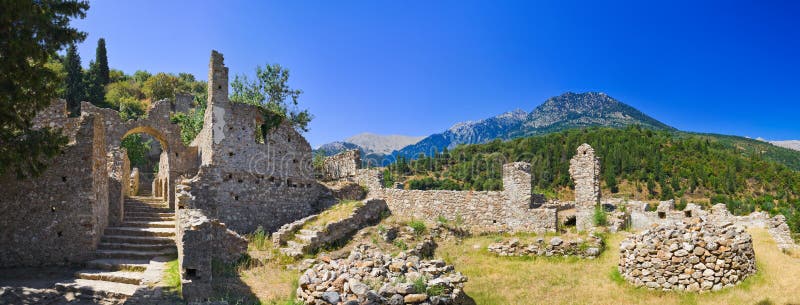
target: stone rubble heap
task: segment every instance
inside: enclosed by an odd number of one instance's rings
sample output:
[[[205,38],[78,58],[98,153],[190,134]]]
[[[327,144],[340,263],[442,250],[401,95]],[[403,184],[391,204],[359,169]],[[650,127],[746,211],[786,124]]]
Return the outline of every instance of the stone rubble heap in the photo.
[[[661,225],[632,236],[621,242],[619,270],[624,278],[635,285],[655,289],[696,292],[701,291],[717,290],[734,286],[748,276],[756,272],[755,256],[751,237],[744,229],[729,222],[709,222],[697,217],[686,223],[682,222]]]
[[[488,251],[501,256],[577,256],[581,258],[593,259],[600,255],[604,246],[602,239],[593,235],[589,235],[586,240],[579,238],[566,241],[559,237],[554,237],[547,242],[541,237],[537,238],[534,243],[530,244],[521,243],[517,238],[492,244],[488,246]]]
[[[393,257],[367,245],[358,245],[346,259],[333,259],[323,256],[320,263],[313,266],[305,271],[298,281],[297,298],[307,304],[344,304],[348,305],[369,304],[387,304],[391,305],[418,304],[437,305],[442,304],[462,304],[466,296],[462,291],[467,278],[460,273],[454,271],[453,265],[446,265],[442,260],[423,260],[418,257],[402,252]]]

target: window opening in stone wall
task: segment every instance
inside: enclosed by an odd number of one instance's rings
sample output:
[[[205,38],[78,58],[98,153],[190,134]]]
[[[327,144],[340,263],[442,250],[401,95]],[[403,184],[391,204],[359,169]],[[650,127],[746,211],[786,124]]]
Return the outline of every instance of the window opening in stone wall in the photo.
[[[196,279],[198,278],[197,273],[197,269],[187,268],[185,270],[186,277],[192,279]]]
[[[692,217],[692,213],[691,210],[686,210],[688,211],[684,211],[685,217]]]
[[[264,124],[260,124],[256,123],[254,127],[254,137],[255,143],[261,144],[265,144],[266,140],[266,136],[268,131],[269,126],[265,123]]]
[[[658,212],[658,217],[661,219],[665,219],[666,217],[666,213],[664,212]]]

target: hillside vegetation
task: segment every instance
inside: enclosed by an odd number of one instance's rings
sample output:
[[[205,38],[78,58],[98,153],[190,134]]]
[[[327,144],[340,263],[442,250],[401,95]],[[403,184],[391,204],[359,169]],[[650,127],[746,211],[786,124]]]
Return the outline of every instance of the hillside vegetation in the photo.
[[[605,195],[640,200],[660,200],[677,199],[679,207],[691,201],[708,204],[724,202],[734,214],[745,214],[758,210],[785,214],[794,232],[800,231],[800,170],[800,153],[758,141],[735,137],[654,130],[636,127],[623,129],[603,128],[575,129],[539,136],[524,138],[503,142],[498,140],[484,144],[459,146],[450,151],[445,150],[432,157],[424,157],[411,161],[401,157],[384,172],[386,186],[395,181],[404,181],[407,187],[413,189],[496,190],[502,189],[502,164],[515,161],[526,161],[532,164],[532,181],[535,191],[566,199],[571,198],[572,184],[568,171],[569,161],[579,144],[588,143],[594,148],[601,161],[602,188]]]

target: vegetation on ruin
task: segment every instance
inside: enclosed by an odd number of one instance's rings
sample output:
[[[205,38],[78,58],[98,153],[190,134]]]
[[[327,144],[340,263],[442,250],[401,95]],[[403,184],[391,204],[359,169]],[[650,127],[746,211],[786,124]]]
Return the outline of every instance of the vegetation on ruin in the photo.
[[[263,109],[262,113],[268,126],[261,127],[263,135],[273,126],[286,119],[293,127],[301,131],[308,132],[308,125],[313,117],[307,109],[299,109],[298,100],[303,91],[291,88],[288,84],[290,73],[289,69],[285,68],[278,64],[256,66],[256,78],[252,81],[244,74],[236,75],[231,85],[232,91],[230,95],[230,101],[258,106]]]
[[[422,157],[416,160],[407,160],[401,157],[388,168],[394,180],[405,180],[405,184],[412,189],[500,190],[502,186],[502,164],[514,161],[526,161],[532,164],[532,184],[536,192],[545,192],[566,200],[572,197],[572,184],[568,171],[569,161],[578,146],[583,143],[591,144],[600,158],[602,187],[606,196],[640,200],[658,200],[677,199],[679,206],[691,201],[703,204],[726,203],[734,214],[746,214],[758,210],[784,214],[793,231],[800,232],[800,153],[758,141],[732,137],[650,130],[637,127],[629,127],[624,129],[602,128],[575,129],[541,136],[522,138],[505,142],[497,140],[486,144],[461,146],[449,151],[445,150],[432,157]]]
[[[319,214],[317,218],[304,224],[303,228],[324,228],[328,223],[335,222],[348,217],[353,213],[355,209],[364,206],[363,201],[351,200],[344,200]]]
[[[178,258],[176,258],[166,263],[166,269],[163,276],[164,276],[163,280],[166,285],[166,291],[174,293],[178,295],[182,295],[182,289],[180,273]]]
[[[87,34],[69,26],[70,19],[84,18],[89,6],[87,2],[79,1],[2,1],[0,5],[0,45],[0,87],[3,91],[0,95],[0,175],[10,171],[20,179],[29,176],[37,176],[45,170],[47,160],[58,154],[63,146],[67,144],[67,140],[59,131],[48,128],[33,129],[33,119],[38,111],[46,108],[59,92],[59,85],[63,80],[63,74],[50,69],[58,51],[85,39]]]

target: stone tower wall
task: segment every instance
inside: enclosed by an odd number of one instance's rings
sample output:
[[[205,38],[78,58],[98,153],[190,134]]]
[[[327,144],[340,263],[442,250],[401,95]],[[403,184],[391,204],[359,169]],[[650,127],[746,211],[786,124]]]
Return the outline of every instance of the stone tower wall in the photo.
[[[600,183],[599,179],[600,173],[600,165],[592,147],[584,143],[577,148],[576,154],[570,161],[569,172],[573,180],[575,187],[576,227],[579,231],[587,230],[594,226],[593,217],[595,207],[599,205],[600,201]]]

